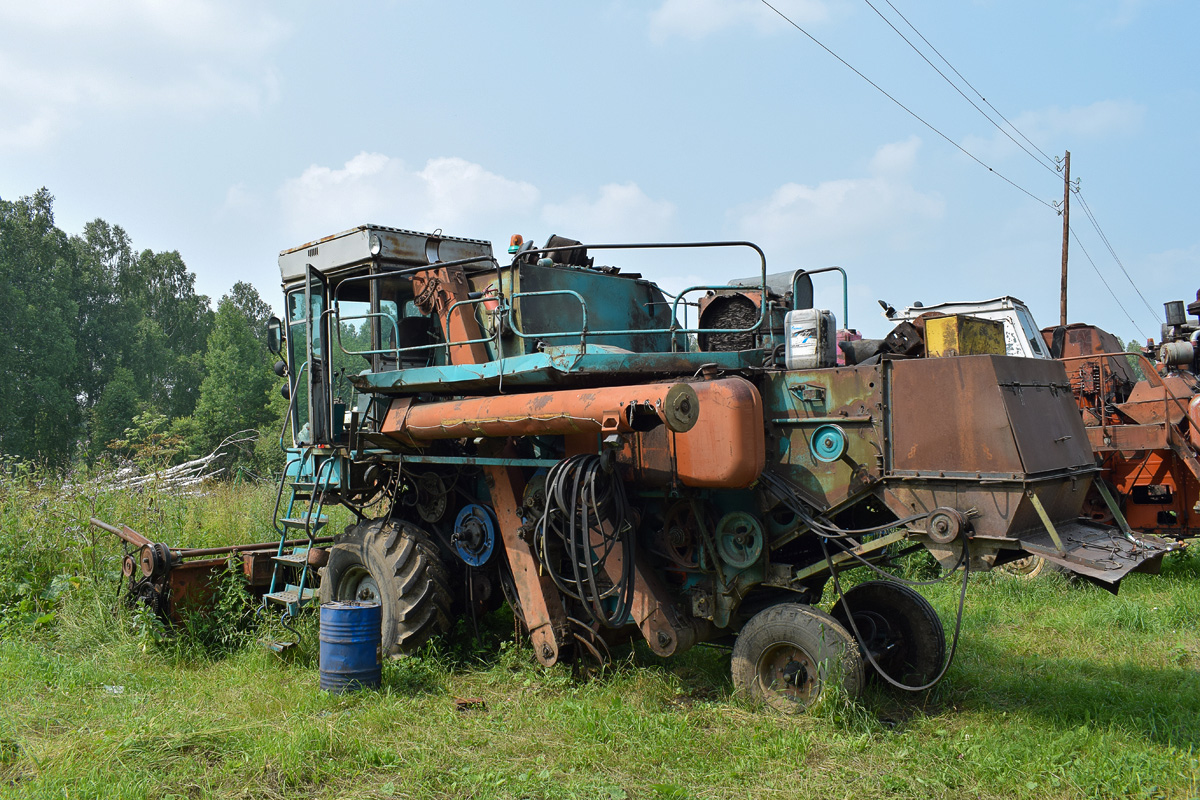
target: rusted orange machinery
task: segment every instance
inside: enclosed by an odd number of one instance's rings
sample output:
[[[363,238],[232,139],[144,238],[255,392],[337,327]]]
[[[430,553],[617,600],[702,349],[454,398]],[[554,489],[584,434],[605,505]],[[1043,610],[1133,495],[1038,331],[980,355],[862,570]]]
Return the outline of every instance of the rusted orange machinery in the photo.
[[[902,330],[874,359],[838,367],[834,315],[812,307],[812,275],[827,270],[768,275],[764,252],[751,242],[590,246],[553,236],[543,248],[516,241],[508,265],[495,259],[487,242],[366,225],[281,253],[286,320],[273,320],[268,336],[290,399],[286,478],[281,485],[275,574],[263,600],[290,615],[315,600],[381,603],[383,646],[390,654],[410,653],[463,617],[486,612],[506,599],[542,664],[604,656],[617,644],[639,639],[658,656],[675,655],[701,642],[733,643],[732,670],[737,687],[782,708],[807,707],[833,679],[854,694],[869,671],[910,690],[926,688],[943,674],[946,648],[941,621],[926,600],[896,579],[866,581],[821,608],[826,585],[854,567],[885,572],[896,551],[927,548],[948,567],[979,571],[1034,552],[1113,588],[1130,570],[1152,568],[1169,546],[1079,517],[1097,468],[1061,363],[988,355],[905,359],[911,336]],[[596,255],[633,250],[716,248],[755,265],[753,279],[668,293],[640,275],[596,263]],[[315,536],[327,503],[343,504],[359,519],[336,538],[319,573],[289,551],[288,536]]]
[[[1064,362],[1092,446],[1102,466],[1102,477],[1119,499],[1124,516],[1132,529],[1183,539],[1200,536],[1200,382],[1195,371],[1197,352],[1194,342],[1194,326],[1186,326],[1186,316],[1164,327],[1164,343],[1152,351],[1160,358],[1154,364],[1143,353],[1127,354],[1114,336],[1091,325],[1076,324],[1057,329],[1043,329],[1043,335],[1052,352]],[[1114,519],[1097,494],[1088,505],[1091,516],[1099,520]]]

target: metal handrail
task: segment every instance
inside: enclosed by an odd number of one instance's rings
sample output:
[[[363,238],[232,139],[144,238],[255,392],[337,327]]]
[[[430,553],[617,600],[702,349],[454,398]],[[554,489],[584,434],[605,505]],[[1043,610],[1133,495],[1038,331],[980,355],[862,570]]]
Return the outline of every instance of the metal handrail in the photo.
[[[809,276],[834,271],[840,272],[843,280],[843,312],[842,325],[843,329],[849,330],[848,317],[848,277],[846,271],[839,266],[830,266],[813,270],[797,269],[793,274],[791,282],[791,286],[793,299],[793,309],[795,309],[796,286],[796,282],[799,277],[803,275]]]
[[[722,329],[690,328],[678,326],[678,308],[684,295],[694,290],[728,290],[733,287],[726,285],[709,285],[689,287],[678,294],[672,304],[672,324],[669,328],[592,331],[587,332],[593,337],[599,336],[661,333],[671,335],[672,352],[677,347],[676,334],[701,333],[744,333],[761,329],[766,318],[768,303],[767,269],[765,252],[753,242],[741,240],[726,241],[658,243],[596,244],[583,243],[523,250],[515,255],[512,264],[515,268],[522,259],[526,259],[536,254],[576,250],[692,249],[727,247],[746,247],[756,252],[760,260],[760,290],[761,298],[758,320],[754,325],[743,329]],[[539,335],[544,337],[574,335],[570,333],[547,332]]]
[[[507,308],[507,322],[513,333],[523,339],[548,338],[579,335],[581,350],[586,352],[586,338],[589,333],[587,304],[584,298],[577,291],[566,289],[527,292],[514,292],[510,298],[510,303]],[[580,331],[544,332],[535,334],[527,334],[520,330],[514,317],[516,306],[515,301],[522,297],[547,296],[550,295],[567,295],[572,296],[579,302],[582,316]]]
[[[382,355],[398,352],[399,348],[384,348],[361,351],[350,351],[343,346],[341,339],[341,323],[356,320],[365,320],[377,317],[385,319],[392,323],[393,331],[392,341],[399,341],[398,321],[392,315],[381,312],[369,312],[364,314],[342,317],[339,311],[335,305],[334,311],[337,328],[337,344],[343,353],[349,355]]]

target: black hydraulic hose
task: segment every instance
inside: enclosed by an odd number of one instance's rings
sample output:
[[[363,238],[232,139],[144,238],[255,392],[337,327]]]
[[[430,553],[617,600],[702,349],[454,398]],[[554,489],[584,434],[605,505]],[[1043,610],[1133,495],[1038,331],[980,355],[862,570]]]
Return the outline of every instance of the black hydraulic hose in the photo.
[[[550,470],[546,480],[546,506],[535,530],[535,550],[543,567],[563,594],[578,601],[593,621],[611,629],[627,624],[632,603],[636,552],[629,505],[619,476],[606,470],[601,457],[593,454],[580,454],[561,461]],[[560,542],[570,565],[570,576],[563,575],[550,550],[550,536]],[[620,546],[621,572],[617,580],[610,580],[604,573],[609,560]],[[605,603],[615,597],[612,610],[605,610]],[[600,535],[598,543],[591,541],[594,531]]]

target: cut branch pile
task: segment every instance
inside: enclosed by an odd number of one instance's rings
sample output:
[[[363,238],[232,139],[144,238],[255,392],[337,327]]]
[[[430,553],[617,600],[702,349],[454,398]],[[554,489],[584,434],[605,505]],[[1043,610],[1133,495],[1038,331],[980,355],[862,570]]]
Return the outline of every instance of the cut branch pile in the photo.
[[[219,465],[220,460],[233,448],[253,443],[259,434],[254,430],[244,430],[227,437],[210,453],[183,463],[141,475],[136,465],[129,463],[113,472],[98,476],[81,485],[65,485],[63,490],[81,489],[85,485],[101,492],[125,490],[143,490],[148,488],[180,495],[197,495],[203,493],[203,484],[227,472],[226,468]]]

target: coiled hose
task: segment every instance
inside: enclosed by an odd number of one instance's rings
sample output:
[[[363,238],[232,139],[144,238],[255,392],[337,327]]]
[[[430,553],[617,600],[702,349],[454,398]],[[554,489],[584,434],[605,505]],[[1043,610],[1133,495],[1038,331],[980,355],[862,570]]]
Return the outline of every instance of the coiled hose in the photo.
[[[622,481],[600,455],[582,454],[567,458],[552,467],[546,479],[545,508],[536,528],[534,546],[543,567],[563,594],[577,600],[591,619],[604,627],[615,628],[628,624],[633,595],[636,550],[632,516]],[[615,581],[608,573],[609,558],[620,560],[620,572]]]

